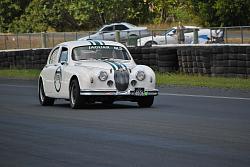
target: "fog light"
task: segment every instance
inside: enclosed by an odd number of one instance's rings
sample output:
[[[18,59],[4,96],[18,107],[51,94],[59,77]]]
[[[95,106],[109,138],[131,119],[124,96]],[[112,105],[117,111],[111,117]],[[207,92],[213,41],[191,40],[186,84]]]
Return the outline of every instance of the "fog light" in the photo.
[[[113,86],[113,81],[111,80],[110,79],[107,83],[108,86],[111,87]]]
[[[132,80],[131,83],[132,86],[134,87],[137,83],[137,81],[136,80]]]

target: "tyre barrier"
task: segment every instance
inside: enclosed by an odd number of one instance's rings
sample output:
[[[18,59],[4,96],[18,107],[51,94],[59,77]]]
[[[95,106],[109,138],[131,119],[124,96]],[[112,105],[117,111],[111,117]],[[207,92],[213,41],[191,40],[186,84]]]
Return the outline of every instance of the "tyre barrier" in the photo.
[[[48,56],[51,50],[52,49],[25,49],[21,50],[8,50],[0,51],[0,69],[42,69],[46,63],[47,61]]]
[[[151,47],[152,48],[134,47],[128,48],[134,60],[137,64],[141,64],[150,66],[154,70],[161,72],[180,72],[190,74],[196,74],[212,76],[237,77],[250,78],[250,45],[212,45],[185,45],[177,46]],[[0,69],[42,69],[46,63],[49,54],[52,49],[48,48],[46,49],[34,49],[12,50],[4,50],[0,51]]]

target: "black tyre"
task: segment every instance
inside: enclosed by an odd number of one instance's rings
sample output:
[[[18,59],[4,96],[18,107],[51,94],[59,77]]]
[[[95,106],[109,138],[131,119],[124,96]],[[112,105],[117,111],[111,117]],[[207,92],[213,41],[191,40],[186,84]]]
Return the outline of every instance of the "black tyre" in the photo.
[[[153,45],[157,45],[157,42],[153,41],[149,41],[145,43],[146,48],[147,47],[151,47]]]
[[[109,98],[111,99],[108,99],[102,102],[103,105],[106,106],[110,106],[114,103],[114,99],[113,98]]]
[[[52,106],[54,103],[55,99],[53,98],[47,97],[45,94],[43,84],[43,82],[40,78],[39,83],[39,92],[38,90],[40,104],[43,106]]]
[[[73,81],[72,79],[69,90],[70,91],[69,93],[70,105],[72,109],[77,109],[82,107],[83,101],[83,100],[80,94],[80,89],[78,81],[75,78]]]
[[[144,108],[148,108],[152,106],[154,101],[154,96],[146,96],[148,97],[143,97],[139,98],[137,102],[139,106],[140,107]]]

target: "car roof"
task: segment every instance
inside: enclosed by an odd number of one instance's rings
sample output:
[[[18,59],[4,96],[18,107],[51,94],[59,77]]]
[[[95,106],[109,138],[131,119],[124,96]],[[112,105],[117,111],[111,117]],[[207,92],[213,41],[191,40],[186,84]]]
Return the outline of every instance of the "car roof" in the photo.
[[[117,42],[112,41],[98,40],[80,40],[76,41],[70,41],[58,44],[57,46],[65,46],[73,48],[75,47],[82,46],[92,46],[90,45],[97,46],[108,45],[115,46],[126,47],[122,44]]]
[[[117,25],[118,24],[123,24],[130,27],[137,27],[134,25],[129,23],[123,22],[118,22],[120,23],[117,22],[115,23],[107,24],[102,27]]]
[[[195,28],[199,28],[201,27],[193,26],[184,26],[184,28],[191,29]],[[177,27],[172,27],[173,29],[177,29]]]

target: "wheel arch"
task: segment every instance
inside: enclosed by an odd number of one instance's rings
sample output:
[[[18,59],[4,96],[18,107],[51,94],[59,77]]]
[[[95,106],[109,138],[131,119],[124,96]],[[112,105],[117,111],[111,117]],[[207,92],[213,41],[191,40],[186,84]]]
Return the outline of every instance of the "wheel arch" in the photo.
[[[69,90],[70,88],[71,83],[73,80],[77,80],[80,85],[78,77],[76,75],[72,75],[69,82]]]
[[[150,40],[149,42],[148,40],[145,44],[145,46],[150,46],[148,45],[152,46],[152,44],[154,44],[158,45],[158,43],[154,40]]]

